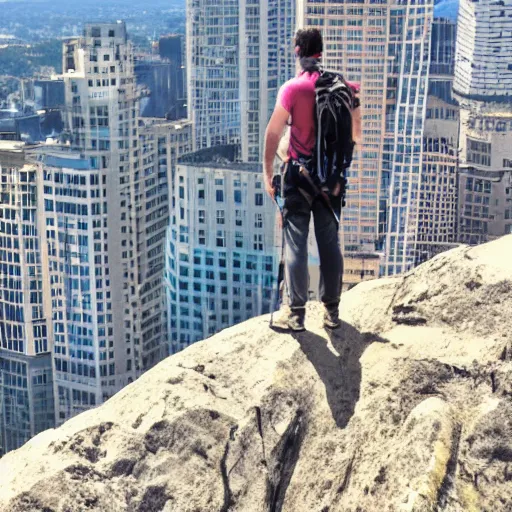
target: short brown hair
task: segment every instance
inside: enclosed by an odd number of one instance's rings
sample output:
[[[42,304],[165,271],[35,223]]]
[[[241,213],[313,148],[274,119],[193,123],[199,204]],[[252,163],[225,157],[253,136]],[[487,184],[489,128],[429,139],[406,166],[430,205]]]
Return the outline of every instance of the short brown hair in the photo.
[[[310,57],[323,52],[323,41],[321,33],[318,29],[311,28],[309,29],[302,29],[297,31],[295,38],[295,46],[298,47],[298,58]]]

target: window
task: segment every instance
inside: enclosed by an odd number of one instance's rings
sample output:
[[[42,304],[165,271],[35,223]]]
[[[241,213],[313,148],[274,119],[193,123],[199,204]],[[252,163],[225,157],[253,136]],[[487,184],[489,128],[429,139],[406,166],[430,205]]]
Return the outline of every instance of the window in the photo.
[[[255,228],[262,228],[263,226],[263,214],[259,213],[256,213],[255,216]]]
[[[205,230],[199,230],[199,236],[198,241],[199,245],[205,245],[206,243]]]
[[[242,211],[240,210],[236,210],[235,212],[236,222],[235,220],[236,226],[242,226],[243,222],[242,221]]]
[[[223,202],[224,200],[224,191],[222,190],[216,190],[216,201],[219,202]]]
[[[225,247],[225,231],[219,230],[217,230],[216,242],[216,246],[219,247]]]
[[[240,204],[242,201],[242,197],[241,190],[234,190],[234,202],[238,204]]]
[[[243,248],[243,233],[241,232],[236,232],[235,235],[235,244],[237,248]]]
[[[503,167],[508,168],[512,168],[512,159],[503,159]]]
[[[263,235],[261,234],[255,234],[254,237],[254,250],[257,250],[262,251],[263,249]]]
[[[199,210],[198,213],[198,222],[204,224],[205,222],[205,210]]]
[[[263,194],[261,193],[256,193],[255,196],[255,205],[258,206],[262,206],[263,204]]]
[[[217,224],[225,224],[225,214],[224,210],[217,210],[216,214]]]
[[[485,141],[481,141],[467,137],[467,159],[468,163],[474,163],[478,165],[485,166],[491,166],[491,144]]]

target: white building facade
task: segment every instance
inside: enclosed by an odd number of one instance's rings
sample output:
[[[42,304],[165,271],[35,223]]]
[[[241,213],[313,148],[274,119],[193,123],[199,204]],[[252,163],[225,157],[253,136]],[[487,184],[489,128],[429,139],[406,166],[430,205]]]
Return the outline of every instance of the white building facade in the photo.
[[[35,167],[27,163],[23,144],[0,141],[0,456],[9,451],[18,448],[36,434],[55,425],[55,418],[51,353],[52,345],[52,312],[50,298],[50,286],[45,269],[47,254],[43,240],[45,225],[39,213],[37,171]]]
[[[476,2],[469,0],[461,0],[459,5],[456,67],[455,72],[454,89],[460,94],[489,101],[493,99],[498,100],[508,98],[508,103],[512,102],[512,64],[511,60],[512,46],[512,2],[508,0],[497,1],[487,0],[480,0]]]
[[[175,353],[194,342],[208,337],[226,327],[270,311],[275,295],[274,287],[278,265],[275,235],[276,208],[263,189],[261,165],[255,164],[235,164],[237,150],[233,145],[199,151],[181,160],[177,167],[174,184],[175,196],[171,225],[168,232],[166,263],[166,275],[171,353]]]

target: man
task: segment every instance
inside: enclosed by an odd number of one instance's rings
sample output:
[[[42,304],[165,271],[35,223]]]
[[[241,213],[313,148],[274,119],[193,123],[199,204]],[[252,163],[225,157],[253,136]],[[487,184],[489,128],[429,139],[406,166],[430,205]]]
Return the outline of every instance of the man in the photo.
[[[283,232],[285,247],[285,277],[289,298],[289,306],[277,325],[296,331],[304,331],[305,310],[309,286],[307,241],[311,212],[313,216],[320,261],[320,298],[325,307],[324,326],[333,329],[340,327],[339,306],[342,282],[343,264],[338,235],[339,228],[338,221],[341,211],[341,184],[339,180],[320,197],[301,171],[301,167],[311,170],[313,165],[312,156],[315,144],[315,84],[319,74],[314,65],[321,57],[323,46],[321,33],[317,29],[298,30],[295,40],[295,54],[300,59],[301,69],[297,76],[284,84],[280,89],[275,108],[268,125],[265,136],[264,165],[264,182],[267,193],[274,199],[273,174],[275,156],[286,125],[290,123],[290,139],[283,188],[284,193]],[[354,132],[360,132],[360,117],[357,108],[353,116]],[[358,133],[353,133],[356,140]]]

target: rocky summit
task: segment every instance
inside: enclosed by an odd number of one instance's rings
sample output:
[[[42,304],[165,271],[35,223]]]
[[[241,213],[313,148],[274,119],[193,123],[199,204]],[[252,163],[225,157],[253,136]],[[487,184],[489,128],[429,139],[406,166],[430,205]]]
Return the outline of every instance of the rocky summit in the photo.
[[[98,408],[74,418],[58,429],[44,432],[17,451],[0,458],[0,512],[164,511],[189,512],[285,512],[512,511],[512,235],[478,247],[462,247],[442,254],[403,276],[362,283],[342,297],[342,328],[331,332],[321,328],[322,309],[317,303],[309,307],[305,332],[294,335],[270,331],[268,317],[256,318],[226,330],[166,360]]]

